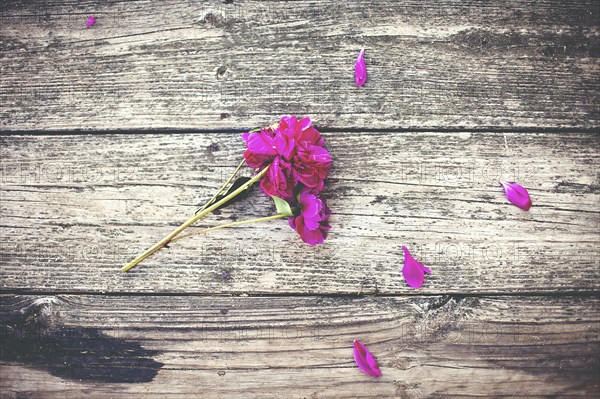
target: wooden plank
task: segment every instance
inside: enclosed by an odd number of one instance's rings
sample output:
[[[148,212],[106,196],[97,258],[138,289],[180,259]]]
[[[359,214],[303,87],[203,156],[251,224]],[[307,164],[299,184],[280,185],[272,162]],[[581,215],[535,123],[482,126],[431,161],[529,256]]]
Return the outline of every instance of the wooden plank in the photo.
[[[454,127],[599,127],[600,79],[599,4],[596,0],[471,2],[406,0],[400,1],[378,0],[366,4],[356,1],[304,0],[284,3],[269,1],[93,1],[77,2],[61,0],[28,2],[5,0],[0,6],[0,128],[16,130],[75,129],[220,128],[254,127],[287,113],[312,115],[320,126],[343,128]],[[365,48],[369,77],[366,87],[356,88],[353,76],[354,61],[360,48]],[[97,15],[96,25],[90,29],[83,28],[88,15]]]
[[[147,398],[192,396],[197,397],[258,398],[359,398],[560,397],[593,397],[600,387],[598,352],[600,348],[599,298],[505,297],[462,297],[370,298],[356,299],[306,297],[286,298],[248,298],[59,296],[47,297],[23,297],[3,296],[2,301],[2,391],[5,397],[110,397]],[[363,340],[377,358],[384,376],[374,381],[360,372],[353,362],[352,342],[355,338]]]
[[[238,134],[118,135],[86,136],[13,136],[0,138],[2,153],[2,177],[0,189],[2,290],[201,293],[206,294],[273,293],[365,293],[406,294],[597,291],[600,279],[599,254],[600,229],[599,136],[587,134],[520,134],[446,133],[384,134],[336,132],[324,135],[335,162],[324,193],[333,212],[331,235],[323,246],[309,248],[282,219],[186,239],[159,253],[129,273],[119,273],[119,268],[188,218],[221,185],[239,161],[244,145]],[[198,224],[208,226],[273,214],[274,206],[258,189],[249,197]],[[405,285],[402,276],[402,245],[409,245],[414,255],[433,270],[422,290],[416,292]],[[535,205],[528,213],[508,204],[497,180],[518,181],[530,190]]]

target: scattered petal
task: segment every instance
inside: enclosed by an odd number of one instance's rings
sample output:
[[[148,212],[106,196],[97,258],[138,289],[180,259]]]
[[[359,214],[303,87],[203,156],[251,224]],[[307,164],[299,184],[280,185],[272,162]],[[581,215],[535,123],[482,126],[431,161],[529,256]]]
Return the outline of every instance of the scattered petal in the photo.
[[[383,376],[378,366],[376,361],[370,352],[362,343],[357,340],[354,340],[354,358],[357,365],[360,370],[368,375],[377,378]]]
[[[531,199],[526,189],[518,184],[513,182],[508,182],[500,181],[499,183],[503,186],[507,198],[511,203],[520,208],[526,211],[528,211],[532,205]]]
[[[361,49],[355,63],[355,82],[357,86],[363,86],[366,82],[367,78],[367,74],[365,62],[364,57],[364,49]]]
[[[424,281],[424,273],[431,274],[431,271],[413,258],[410,253],[406,246],[402,246],[404,253],[404,266],[402,270],[403,276],[405,280],[408,285],[414,288],[419,288],[423,285]]]
[[[86,23],[86,28],[88,28],[92,27],[95,23],[95,15],[94,17],[93,15],[89,17]]]

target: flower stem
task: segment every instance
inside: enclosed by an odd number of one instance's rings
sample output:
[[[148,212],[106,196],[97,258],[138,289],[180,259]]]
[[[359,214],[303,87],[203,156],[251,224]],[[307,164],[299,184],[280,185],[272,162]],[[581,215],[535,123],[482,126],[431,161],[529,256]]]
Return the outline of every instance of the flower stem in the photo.
[[[121,268],[121,271],[125,272],[134,267],[139,263],[166,245],[176,236],[188,227],[207,214],[218,208],[232,199],[248,188],[262,177],[268,169],[270,165],[269,165],[256,175],[252,179],[245,183],[229,195],[204,209],[189,219],[142,254]]]
[[[245,159],[244,157],[231,176],[229,178],[213,196],[207,203],[196,212],[197,213],[205,209],[213,203],[218,196],[220,194],[224,191],[227,185],[232,181],[235,176],[239,171],[244,164],[245,163]]]
[[[235,222],[225,224],[213,227],[190,233],[182,235],[170,241],[170,243],[174,243],[183,239],[191,236],[205,233],[211,231],[219,229],[233,227],[252,223],[271,220],[285,217],[289,217],[291,215],[283,214],[272,215],[267,217],[263,217],[254,219]]]

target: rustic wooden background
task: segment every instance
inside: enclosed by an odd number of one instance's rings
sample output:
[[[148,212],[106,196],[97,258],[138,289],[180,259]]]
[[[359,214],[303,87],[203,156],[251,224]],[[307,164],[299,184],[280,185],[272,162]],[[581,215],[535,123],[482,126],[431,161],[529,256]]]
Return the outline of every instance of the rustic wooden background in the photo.
[[[0,1],[0,9],[0,201],[1,263],[0,398],[93,397],[322,398],[597,397],[600,386],[600,67],[600,4],[595,1],[371,1],[194,1]],[[208,199],[239,162],[244,146],[239,133],[276,120],[282,114],[310,115],[326,139],[334,164],[325,194],[333,211],[331,236],[322,247],[310,248],[281,220],[217,231],[176,243],[125,275],[118,268],[184,220]],[[204,220],[199,226],[271,214],[273,205],[256,189],[250,197]],[[402,280],[402,244],[433,271],[422,289],[412,290]],[[352,340],[361,338],[378,358],[384,377],[374,381],[357,370],[352,357]],[[526,213],[506,202],[497,180],[518,181],[529,189],[535,206]],[[354,85],[353,64],[360,48],[365,48],[369,80],[361,89]],[[83,28],[90,13],[98,19],[92,29]]]

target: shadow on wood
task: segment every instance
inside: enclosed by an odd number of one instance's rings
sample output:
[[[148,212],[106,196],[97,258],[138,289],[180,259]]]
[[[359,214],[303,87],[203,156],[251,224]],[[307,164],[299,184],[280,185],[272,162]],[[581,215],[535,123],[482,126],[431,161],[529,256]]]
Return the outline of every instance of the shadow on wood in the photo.
[[[152,381],[163,364],[154,360],[153,356],[158,355],[158,351],[143,349],[137,341],[123,340],[106,335],[95,328],[84,328],[73,326],[65,327],[51,310],[57,298],[40,298],[33,301],[19,312],[2,313],[2,328],[0,338],[0,361],[5,362],[14,362],[46,370],[53,375],[63,379],[118,383],[139,383]]]

